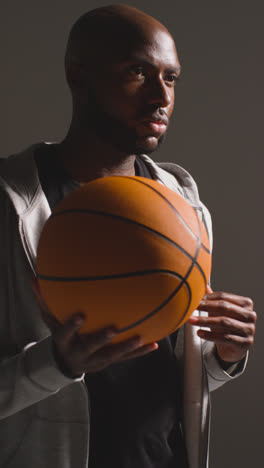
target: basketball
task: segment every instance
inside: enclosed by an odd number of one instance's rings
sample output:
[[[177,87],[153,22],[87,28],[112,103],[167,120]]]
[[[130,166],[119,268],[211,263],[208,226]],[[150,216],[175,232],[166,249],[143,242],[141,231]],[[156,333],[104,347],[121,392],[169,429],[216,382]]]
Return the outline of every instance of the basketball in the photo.
[[[197,307],[205,293],[211,269],[211,255],[207,232],[196,211],[180,195],[158,182],[147,178],[135,176],[111,176],[93,180],[74,191],[57,205],[43,228],[38,246],[36,270],[41,293],[52,314],[62,323],[79,311],[85,314],[85,321],[79,333],[91,333],[114,324],[118,330],[118,334],[112,342],[119,342],[135,335],[140,335],[144,344],[160,340],[172,333],[184,324]]]

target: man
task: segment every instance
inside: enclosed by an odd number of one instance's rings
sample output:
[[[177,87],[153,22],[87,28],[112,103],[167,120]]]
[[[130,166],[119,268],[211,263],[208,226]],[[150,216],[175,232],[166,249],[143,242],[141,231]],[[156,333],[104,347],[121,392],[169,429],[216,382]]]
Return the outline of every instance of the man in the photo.
[[[137,336],[121,344],[110,345],[116,331],[113,327],[81,338],[77,333],[83,322],[81,311],[73,311],[73,318],[62,326],[52,319],[31,277],[35,270],[36,250],[42,228],[52,209],[68,193],[83,183],[112,175],[139,175],[152,178],[179,192],[197,209],[211,237],[210,215],[199,199],[195,182],[185,170],[173,163],[155,164],[148,155],[156,150],[164,137],[174,105],[174,88],[180,73],[180,65],[174,42],[166,28],[153,18],[134,8],[123,5],[115,5],[94,10],[84,15],[75,23],[70,34],[65,57],[66,77],[72,93],[73,107],[72,121],[66,138],[59,144],[37,144],[23,153],[1,161],[0,169],[1,193],[0,201],[1,231],[1,289],[0,444],[0,466],[15,468],[19,466],[62,468],[106,467],[125,468],[206,468],[208,455],[209,401],[208,392],[241,374],[245,367],[248,351],[254,339],[256,317],[251,299],[223,292],[214,292],[209,288],[198,309],[204,313],[194,315],[181,330],[159,342],[143,346]]]

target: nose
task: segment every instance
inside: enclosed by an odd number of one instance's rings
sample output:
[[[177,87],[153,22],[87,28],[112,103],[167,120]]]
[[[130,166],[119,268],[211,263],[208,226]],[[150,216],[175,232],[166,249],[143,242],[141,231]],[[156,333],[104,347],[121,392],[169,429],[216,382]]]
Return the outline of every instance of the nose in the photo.
[[[149,84],[148,103],[157,105],[159,107],[167,107],[171,104],[173,103],[174,95],[174,91],[172,87],[168,87],[168,86],[162,77],[155,77],[157,78],[151,80]]]

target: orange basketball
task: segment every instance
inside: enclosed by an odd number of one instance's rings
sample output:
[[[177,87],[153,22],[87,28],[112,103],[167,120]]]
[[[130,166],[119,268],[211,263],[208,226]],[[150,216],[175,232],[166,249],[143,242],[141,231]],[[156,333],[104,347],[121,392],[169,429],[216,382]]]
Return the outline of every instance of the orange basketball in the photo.
[[[205,228],[194,209],[177,193],[157,182],[143,177],[115,177],[98,178],[76,190],[58,204],[45,225],[39,243],[37,259],[37,274],[42,294],[50,310],[60,322],[64,322],[75,312],[82,311],[87,318],[79,333],[89,333],[114,324],[120,332],[113,342],[122,341],[137,334],[142,336],[143,343],[158,341],[173,332],[183,324],[197,307],[205,292],[211,269],[211,259],[208,236]]]

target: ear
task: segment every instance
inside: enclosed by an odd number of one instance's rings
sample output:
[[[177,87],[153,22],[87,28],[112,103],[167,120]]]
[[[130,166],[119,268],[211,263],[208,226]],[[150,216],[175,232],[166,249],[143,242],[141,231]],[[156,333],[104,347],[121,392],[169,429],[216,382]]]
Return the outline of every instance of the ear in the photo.
[[[89,74],[86,67],[84,65],[77,63],[71,63],[65,68],[67,82],[71,90],[75,91],[77,90],[81,90],[85,87],[87,87],[88,76]]]

